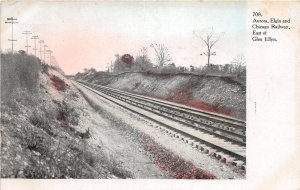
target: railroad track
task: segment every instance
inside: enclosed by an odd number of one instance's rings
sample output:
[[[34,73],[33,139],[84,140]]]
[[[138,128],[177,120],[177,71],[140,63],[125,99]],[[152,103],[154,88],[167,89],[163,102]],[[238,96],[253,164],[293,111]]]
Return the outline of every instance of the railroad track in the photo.
[[[80,85],[109,100],[119,105],[153,121],[159,124],[161,130],[190,144],[195,147],[219,159],[224,162],[231,163],[244,169],[246,164],[246,124],[244,121],[218,114],[198,110],[182,105],[130,93],[100,85],[92,84],[81,81],[77,81]],[[149,117],[149,112],[157,116],[153,117]],[[139,112],[135,110],[140,109]]]

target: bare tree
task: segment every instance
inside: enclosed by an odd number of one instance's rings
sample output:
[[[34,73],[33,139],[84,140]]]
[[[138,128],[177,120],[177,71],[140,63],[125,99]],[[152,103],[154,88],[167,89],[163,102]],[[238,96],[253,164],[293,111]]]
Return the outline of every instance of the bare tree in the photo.
[[[154,50],[156,55],[156,61],[159,66],[163,66],[167,63],[171,62],[172,60],[171,56],[170,56],[168,48],[163,44],[159,44],[155,43],[156,44],[151,43],[153,44],[150,44],[150,48],[151,46]]]
[[[207,56],[208,59],[207,64],[209,67],[210,65],[210,56],[212,55],[216,55],[216,52],[213,52],[212,49],[216,43],[220,40],[222,34],[218,35],[214,34],[214,30],[211,28],[204,30],[193,31],[193,32],[196,37],[201,39],[205,44],[207,48],[207,52],[203,52],[203,54]],[[201,53],[200,55],[202,55]]]
[[[150,59],[148,55],[148,51],[146,47],[142,47],[139,52],[138,55],[137,55],[135,60],[136,64],[135,64],[137,68],[136,69],[136,70],[145,71],[149,71],[153,68],[153,64],[150,61]]]
[[[148,52],[146,47],[142,47],[139,52],[138,57],[140,57],[142,63],[146,63],[144,62],[148,61]]]
[[[119,54],[115,54],[115,60],[113,64],[113,68],[114,70],[112,71],[117,73],[120,72],[124,70],[124,66],[126,65],[122,64],[121,58]]]
[[[243,54],[240,54],[236,56],[231,63],[234,65],[235,71],[239,76],[243,71],[247,70],[246,69],[246,62],[245,58]]]

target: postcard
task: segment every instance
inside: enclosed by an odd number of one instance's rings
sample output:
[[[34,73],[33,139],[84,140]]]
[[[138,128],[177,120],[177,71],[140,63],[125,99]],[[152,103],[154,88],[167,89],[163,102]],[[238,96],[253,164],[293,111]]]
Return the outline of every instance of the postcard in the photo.
[[[51,1],[18,1],[8,0],[1,3],[1,189],[35,189],[216,189],[300,189],[299,141],[300,137],[299,102],[299,59],[300,3],[296,1],[136,1]]]

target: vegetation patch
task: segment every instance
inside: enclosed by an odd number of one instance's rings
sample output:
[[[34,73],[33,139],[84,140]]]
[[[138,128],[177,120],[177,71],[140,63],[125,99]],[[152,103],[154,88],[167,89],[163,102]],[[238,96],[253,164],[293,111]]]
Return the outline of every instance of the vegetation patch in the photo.
[[[64,91],[68,86],[64,81],[55,75],[51,74],[50,77],[51,80],[53,85],[56,89],[60,91]]]
[[[78,125],[79,121],[79,115],[75,108],[67,104],[66,101],[59,102],[55,101],[55,102],[57,105],[57,112],[56,119],[59,123],[59,126],[62,127],[69,127],[69,124],[76,125],[74,126]]]
[[[178,179],[214,179],[215,177],[214,175],[208,172],[203,170],[196,167],[191,163],[184,160],[182,158],[156,143],[152,138],[145,134],[142,134],[141,139],[143,139],[143,145],[145,150],[149,153],[153,155],[153,158],[156,165],[165,171],[167,171],[171,177]]]
[[[230,116],[234,116],[233,112],[230,111],[210,104],[204,102],[191,99],[188,95],[182,92],[178,92],[180,93],[173,93],[173,95],[172,96],[168,98],[164,98],[165,100],[169,100],[174,102],[177,103],[182,104],[199,109],[212,112],[218,113]]]
[[[196,84],[190,84],[184,86],[178,90],[176,90],[169,95],[169,96],[163,99],[168,100],[177,103],[182,104],[193,107],[199,109],[212,112],[223,114],[230,116],[234,116],[234,114],[232,111],[222,108],[219,107],[215,105],[211,105],[202,101],[196,100],[191,97],[193,87],[198,85]]]
[[[26,93],[37,93],[39,89],[39,75],[41,71],[41,63],[39,59],[33,56],[24,54],[16,53],[15,54],[9,53],[1,53],[1,92],[1,101],[6,102],[11,100],[13,95],[17,92],[18,89],[26,90]]]

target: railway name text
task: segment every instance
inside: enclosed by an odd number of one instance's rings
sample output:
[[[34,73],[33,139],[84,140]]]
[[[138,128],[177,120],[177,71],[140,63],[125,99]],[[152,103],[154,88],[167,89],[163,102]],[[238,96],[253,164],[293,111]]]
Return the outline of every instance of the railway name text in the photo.
[[[253,18],[251,23],[252,33],[252,41],[255,42],[274,42],[278,41],[277,37],[275,35],[281,30],[290,30],[290,26],[291,20],[292,19],[288,18],[283,19],[274,17],[268,18],[264,18],[263,14],[259,11],[257,12],[253,12],[252,15]]]

